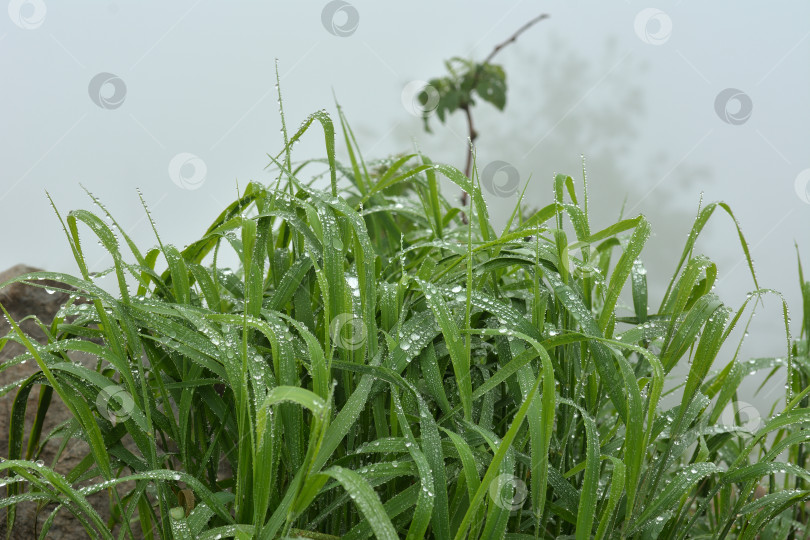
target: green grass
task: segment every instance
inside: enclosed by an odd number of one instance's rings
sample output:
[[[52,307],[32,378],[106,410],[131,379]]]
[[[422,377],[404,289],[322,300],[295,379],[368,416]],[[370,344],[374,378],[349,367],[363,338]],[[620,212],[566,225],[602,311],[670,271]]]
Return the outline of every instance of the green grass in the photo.
[[[554,202],[530,215],[518,204],[502,234],[493,229],[477,180],[419,154],[366,163],[341,112],[339,126],[349,163],[335,160],[335,127],[327,114],[319,111],[290,136],[284,128],[285,149],[269,161],[279,178],[269,186],[253,183],[217,217],[200,239],[181,250],[158,237],[158,245],[142,252],[95,197],[98,214],[78,209],[60,218],[80,271],[76,276],[42,271],[13,279],[39,287],[45,278],[75,287],[67,293],[93,303],[68,303],[47,328],[48,344],[33,342],[16,325],[0,342],[20,341],[29,352],[3,366],[33,358],[41,368],[2,397],[15,400],[9,457],[1,462],[11,523],[18,501],[58,502],[57,512],[74,512],[93,538],[112,538],[111,528],[84,499],[91,491],[108,490],[124,539],[138,529],[148,538],[487,538],[807,538],[809,382],[810,284],[801,277],[805,316],[799,340],[791,340],[784,307],[785,336],[772,342],[783,358],[740,359],[728,335],[749,320],[761,295],[779,294],[759,288],[743,234],[738,237],[752,276],[752,294],[735,311],[712,292],[718,271],[711,259],[693,252],[695,239],[716,210],[734,217],[726,204],[711,204],[700,211],[663,299],[649,299],[642,252],[651,230],[643,215],[624,219],[598,232],[590,229],[586,188],[559,174],[549,188]],[[92,453],[65,477],[31,460],[44,440],[35,430],[24,448],[24,409],[28,393],[37,386],[55,391],[73,412],[72,435],[88,442]],[[733,407],[744,378],[761,369],[790,381],[784,395],[753,429]],[[120,291],[114,295],[99,287],[87,266],[82,246],[95,238],[110,252]],[[296,164],[290,157],[293,143],[313,128],[324,134],[327,159]],[[442,177],[471,194],[470,208],[456,209],[440,192]],[[100,359],[96,371],[71,362],[67,353],[81,350]],[[220,250],[233,250],[241,264],[231,270],[217,265]],[[665,384],[674,367],[687,363],[688,378]],[[330,185],[326,191],[310,187],[327,165]],[[135,485],[121,497],[114,487],[130,479]],[[623,290],[632,295],[632,307],[620,304]],[[95,487],[76,487],[89,479]]]

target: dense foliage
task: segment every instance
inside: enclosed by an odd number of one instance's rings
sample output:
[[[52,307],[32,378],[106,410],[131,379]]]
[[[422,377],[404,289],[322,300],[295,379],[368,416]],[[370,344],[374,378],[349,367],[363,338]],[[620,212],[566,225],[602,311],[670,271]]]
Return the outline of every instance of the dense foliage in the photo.
[[[598,232],[590,229],[586,191],[564,174],[553,179],[548,205],[530,214],[517,205],[503,233],[493,229],[477,180],[419,154],[366,163],[341,112],[340,125],[350,161],[336,162],[334,125],[326,112],[309,117],[272,161],[279,180],[268,186],[252,182],[196,242],[181,250],[161,240],[145,252],[135,245],[97,199],[99,213],[72,210],[63,222],[80,274],[34,273],[15,279],[43,287],[42,278],[63,282],[72,299],[48,328],[48,344],[39,345],[18,328],[0,341],[21,341],[29,351],[12,362],[34,358],[41,370],[15,387],[19,399],[37,385],[54,390],[74,413],[72,435],[88,441],[92,454],[66,477],[24,456],[22,415],[11,418],[12,454],[0,462],[8,492],[3,507],[22,501],[58,501],[57,512],[75,512],[93,538],[113,538],[109,526],[85,500],[87,493],[109,489],[125,537],[140,529],[147,538],[451,538],[567,538],[806,537],[808,406],[808,319],[800,340],[776,339],[772,345],[784,358],[738,359],[733,346],[721,347],[735,326],[746,322],[761,295],[742,233],[738,236],[756,289],[735,312],[711,291],[718,271],[711,259],[693,253],[694,241],[713,212],[732,213],[722,202],[700,210],[666,294],[650,309],[642,251],[651,230],[643,215],[624,219]],[[739,415],[737,389],[745,378],[761,369],[791,381],[783,399],[757,423]],[[114,295],[98,286],[85,261],[82,243],[98,240],[112,256],[120,290]],[[291,159],[292,144],[315,125],[325,134],[326,159],[296,164]],[[465,213],[440,195],[443,178],[471,194]],[[72,350],[98,356],[96,371],[70,361]],[[219,250],[232,249],[241,263],[235,269],[218,266]],[[686,381],[668,381],[669,372],[688,362]],[[313,188],[326,165],[329,188]],[[115,487],[133,479],[133,488],[122,496]],[[667,391],[676,406],[661,406]],[[803,283],[807,313],[810,283]],[[633,306],[622,306],[623,290]],[[76,487],[91,478],[93,487]]]

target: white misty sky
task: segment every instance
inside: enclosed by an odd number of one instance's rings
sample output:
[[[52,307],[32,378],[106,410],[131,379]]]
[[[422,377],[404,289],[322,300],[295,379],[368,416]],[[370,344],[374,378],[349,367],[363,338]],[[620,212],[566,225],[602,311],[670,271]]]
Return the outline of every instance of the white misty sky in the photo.
[[[327,2],[216,2],[209,0],[162,2],[11,0],[7,16],[0,16],[0,138],[0,227],[3,232],[2,268],[21,262],[52,270],[76,272],[75,262],[44,193],[48,190],[62,213],[92,206],[80,183],[101,199],[143,248],[156,243],[135,190],[140,187],[165,242],[183,246],[196,238],[249,180],[269,181],[267,154],[281,150],[280,123],[274,89],[274,60],[278,58],[288,124],[295,127],[310,113],[323,107],[335,117],[334,92],[344,109],[368,159],[419,147],[435,160],[463,167],[466,127],[460,116],[426,134],[403,104],[402,91],[411,82],[444,74],[443,61],[455,55],[480,60],[524,23],[542,12],[551,15],[495,57],[507,70],[509,90],[506,110],[501,114],[485,103],[475,108],[479,168],[497,159],[513,164],[524,183],[531,175],[526,202],[539,207],[550,202],[552,174],[561,171],[581,180],[581,154],[586,157],[594,230],[615,221],[625,197],[625,215],[647,214],[655,231],[643,255],[651,288],[651,309],[655,309],[672,273],[703,191],[705,203],[722,199],[731,205],[750,243],[761,285],[782,290],[794,310],[793,331],[798,332],[800,309],[794,241],[798,244],[810,269],[810,202],[802,172],[810,168],[810,28],[810,4],[799,1],[770,4],[730,2],[623,2],[503,1],[389,2],[353,1],[333,20],[338,28],[357,25],[342,38],[328,32],[321,19]],[[717,291],[736,310],[752,286],[732,222],[718,211],[699,247],[717,262],[721,279]],[[779,300],[771,296],[755,322],[747,354],[784,355]],[[737,124],[724,122],[715,111],[716,96],[728,88],[738,89],[751,104],[750,116]],[[184,152],[197,157],[182,172],[204,163],[205,177],[189,190],[172,183],[168,164]],[[89,86],[98,73],[112,73],[127,86],[118,96],[111,85],[101,86],[101,97],[116,102],[103,109],[90,98]],[[323,156],[323,136],[314,129],[296,149],[295,159]],[[494,220],[502,226],[516,199],[486,194]],[[85,242],[94,271],[109,265],[93,241]],[[733,99],[724,110],[733,118],[747,113]]]

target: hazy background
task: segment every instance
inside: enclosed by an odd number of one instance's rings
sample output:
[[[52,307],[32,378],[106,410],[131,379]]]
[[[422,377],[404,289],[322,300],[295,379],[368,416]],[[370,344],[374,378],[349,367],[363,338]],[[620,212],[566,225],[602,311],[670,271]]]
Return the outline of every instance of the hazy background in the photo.
[[[626,197],[625,215],[646,214],[655,231],[642,256],[649,270],[651,310],[657,308],[704,192],[704,203],[722,199],[731,205],[750,244],[761,286],[782,290],[793,310],[792,332],[801,324],[795,241],[810,268],[810,26],[810,3],[797,1],[774,5],[726,1],[690,6],[685,2],[434,2],[221,2],[206,0],[160,2],[12,0],[0,22],[0,228],[3,234],[0,270],[20,262],[58,271],[77,271],[67,243],[44,194],[48,190],[61,212],[92,205],[79,183],[101,198],[142,248],[156,243],[135,190],[141,188],[164,241],[181,247],[196,238],[236,194],[236,182],[269,181],[267,154],[281,150],[273,61],[278,58],[288,124],[293,126],[321,107],[335,115],[333,91],[344,108],[367,159],[420,147],[435,160],[464,167],[466,126],[459,112],[445,127],[433,120],[434,133],[428,136],[409,109],[408,84],[445,74],[443,61],[455,55],[480,60],[528,20],[543,12],[550,15],[495,58],[507,71],[509,94],[503,114],[484,102],[475,109],[479,169],[496,159],[510,163],[529,184],[526,202],[537,207],[550,203],[552,174],[559,171],[581,179],[581,154],[587,159],[593,231],[614,221]],[[717,212],[699,245],[719,265],[718,293],[736,310],[753,287],[731,219]],[[743,356],[778,356],[786,353],[780,301],[769,296],[755,319]],[[323,156],[323,137],[315,129],[295,151],[296,159]],[[502,226],[516,198],[486,193],[494,220]],[[85,243],[95,271],[110,264],[92,242]],[[720,363],[730,360],[735,342],[721,353]]]

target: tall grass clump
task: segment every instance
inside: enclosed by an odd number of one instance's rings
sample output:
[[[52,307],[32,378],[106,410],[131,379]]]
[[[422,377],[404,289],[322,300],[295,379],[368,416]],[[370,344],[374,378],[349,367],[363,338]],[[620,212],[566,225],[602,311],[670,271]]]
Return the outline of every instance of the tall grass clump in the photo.
[[[14,279],[42,288],[44,279],[62,282],[71,299],[46,329],[47,344],[36,343],[11,319],[12,332],[0,340],[21,342],[28,351],[9,364],[33,358],[40,371],[17,384],[9,456],[1,461],[10,526],[18,502],[57,503],[40,536],[46,538],[54,512],[73,512],[92,538],[112,538],[112,525],[120,526],[120,538],[141,534],[147,538],[437,538],[807,538],[808,469],[810,283],[802,281],[805,315],[800,339],[791,341],[784,306],[785,335],[772,343],[780,358],[740,359],[728,335],[749,320],[761,296],[774,293],[759,287],[742,232],[738,237],[752,277],[752,294],[738,306],[728,306],[712,290],[719,271],[709,257],[694,252],[695,240],[714,213],[733,214],[723,202],[701,208],[663,298],[649,299],[642,251],[651,231],[645,216],[629,217],[596,232],[590,228],[586,187],[561,174],[553,178],[548,205],[530,214],[518,203],[502,233],[493,228],[477,179],[415,153],[368,163],[338,107],[346,164],[335,160],[335,125],[324,111],[310,116],[269,162],[279,176],[267,186],[252,181],[197,240],[182,250],[157,236],[157,246],[142,251],[95,197],[98,213],[77,209],[60,218],[79,269],[78,275],[37,271]],[[30,458],[44,440],[33,430],[23,454],[25,403],[35,386],[57,393],[74,415],[68,434],[89,443],[89,456],[65,476]],[[761,369],[788,380],[783,398],[756,423],[743,418],[737,391],[746,377]],[[111,256],[119,290],[115,295],[100,287],[85,258],[83,244],[97,239]],[[313,128],[325,137],[326,159],[297,163],[290,158],[293,144]],[[104,522],[85,497],[107,489],[118,524]],[[470,195],[470,207],[456,208],[439,192],[445,178]],[[74,363],[68,355],[78,350],[99,358],[96,370]],[[233,250],[240,263],[233,269],[218,265],[221,250]],[[689,372],[683,381],[667,377],[678,366]],[[313,188],[325,169],[329,184],[326,190]],[[622,305],[623,290],[633,306]]]

